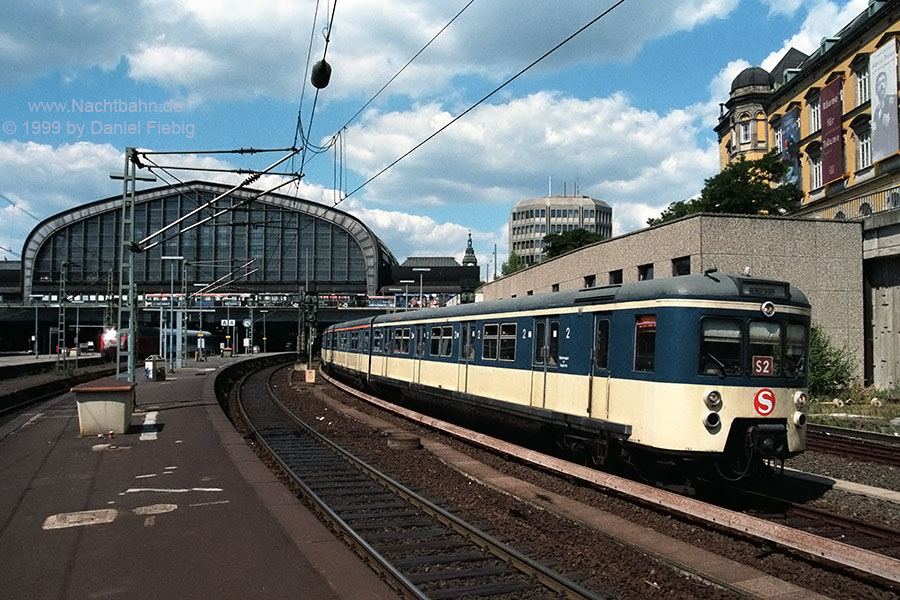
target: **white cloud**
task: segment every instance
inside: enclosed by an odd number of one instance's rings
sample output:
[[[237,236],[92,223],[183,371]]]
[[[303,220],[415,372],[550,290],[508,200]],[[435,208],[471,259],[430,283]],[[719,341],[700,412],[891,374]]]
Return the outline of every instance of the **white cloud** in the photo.
[[[785,41],[781,48],[769,54],[762,62],[761,66],[770,71],[791,47],[795,48],[807,54],[812,54],[820,45],[823,38],[835,36],[839,29],[863,12],[868,7],[868,0],[849,0],[843,3],[838,3],[826,0],[817,0],[810,5],[805,19],[799,31],[790,38]]]
[[[325,8],[321,6],[318,23],[312,27],[316,3],[279,0],[260,2],[185,0],[145,0],[138,4],[98,0],[89,4],[35,0],[7,6],[0,28],[3,52],[0,56],[0,86],[56,72],[71,80],[73,72],[94,66],[109,71],[126,59],[130,76],[141,82],[151,82],[195,99],[274,97],[291,100],[299,98],[311,34],[314,60],[322,55]],[[452,93],[463,75],[478,75],[482,80],[497,81],[508,77],[601,13],[606,8],[588,0],[570,1],[563,9],[549,0],[524,3],[512,0],[475,3],[435,41],[387,91],[421,98]],[[345,0],[337,6],[328,53],[334,72],[328,98],[368,98],[451,19],[460,7],[420,0],[395,0],[373,3],[367,0]],[[619,6],[538,68],[551,71],[584,62],[599,63],[629,59],[649,40],[728,14],[738,0],[683,0],[660,3],[638,0]]]

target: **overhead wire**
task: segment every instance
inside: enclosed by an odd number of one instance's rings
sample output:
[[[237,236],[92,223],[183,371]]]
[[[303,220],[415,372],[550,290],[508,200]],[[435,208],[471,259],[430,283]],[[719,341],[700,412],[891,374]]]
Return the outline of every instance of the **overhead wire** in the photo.
[[[438,129],[405,153],[383,168],[353,190],[346,194],[340,201],[352,196],[417,150],[446,129],[503,89],[522,75],[603,18],[627,0],[617,0],[607,9],[529,64],[447,123]]]

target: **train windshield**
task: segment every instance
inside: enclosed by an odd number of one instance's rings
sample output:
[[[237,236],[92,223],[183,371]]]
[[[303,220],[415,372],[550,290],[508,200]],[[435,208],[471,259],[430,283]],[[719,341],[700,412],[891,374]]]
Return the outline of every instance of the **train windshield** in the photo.
[[[711,318],[706,318],[701,321],[702,330],[700,371],[704,374],[709,374],[725,376],[742,374],[742,322],[738,320]]]
[[[786,376],[793,379],[804,376],[807,368],[808,326],[803,322],[782,322],[767,320],[751,320],[747,322],[737,319],[706,317],[701,322],[701,338],[699,368],[700,373],[721,377],[746,375],[768,377]]]

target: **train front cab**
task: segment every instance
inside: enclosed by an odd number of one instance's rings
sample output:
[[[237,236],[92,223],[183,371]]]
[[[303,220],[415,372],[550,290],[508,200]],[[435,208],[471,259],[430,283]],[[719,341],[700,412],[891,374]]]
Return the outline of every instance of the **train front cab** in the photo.
[[[763,459],[783,460],[805,449],[805,415],[809,334],[809,308],[763,303],[726,306],[720,302],[694,302],[692,308],[635,310],[631,315],[632,367],[628,377],[611,377],[608,382],[608,419],[632,424],[628,445],[706,462],[713,461],[723,477],[742,477]]]

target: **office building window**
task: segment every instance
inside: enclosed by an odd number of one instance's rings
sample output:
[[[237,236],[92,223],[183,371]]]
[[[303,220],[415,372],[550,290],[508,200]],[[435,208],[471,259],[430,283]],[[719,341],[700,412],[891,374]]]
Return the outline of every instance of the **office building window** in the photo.
[[[691,265],[690,256],[686,256],[672,259],[672,275],[677,276],[688,275],[691,271]]]
[[[653,263],[638,266],[638,281],[652,280],[654,278]]]
[[[617,270],[611,271],[609,273],[609,284],[614,285],[622,283],[623,279],[623,273],[621,269]]]
[[[813,190],[822,187],[823,183],[822,172],[822,160],[821,151],[817,149],[817,151],[809,155],[810,173],[810,189]]]
[[[817,97],[810,100],[808,105],[809,115],[809,133],[811,134],[821,129],[821,124],[820,99]]]
[[[587,288],[595,287],[596,283],[596,275],[588,275],[584,277],[584,287]]]
[[[750,121],[745,120],[740,123],[740,139],[741,143],[749,143],[751,140],[751,125]]]
[[[866,64],[854,72],[855,80],[855,106],[859,106],[870,100],[869,75],[869,71],[868,64]]]
[[[870,167],[872,164],[871,139],[871,130],[868,127],[864,130],[856,132],[856,169],[861,170]]]

